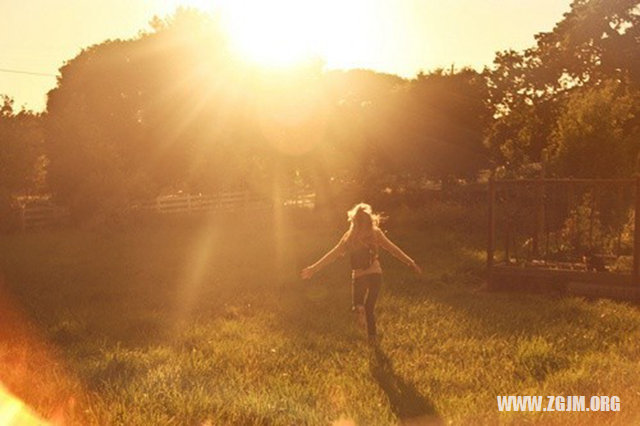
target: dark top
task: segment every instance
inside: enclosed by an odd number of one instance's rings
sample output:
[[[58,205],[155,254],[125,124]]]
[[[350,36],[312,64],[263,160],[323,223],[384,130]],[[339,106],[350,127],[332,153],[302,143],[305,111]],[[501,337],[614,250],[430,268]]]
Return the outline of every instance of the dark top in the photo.
[[[358,245],[358,246],[350,250],[350,261],[352,269],[368,269],[377,257],[377,252],[374,247],[369,246],[365,245]]]

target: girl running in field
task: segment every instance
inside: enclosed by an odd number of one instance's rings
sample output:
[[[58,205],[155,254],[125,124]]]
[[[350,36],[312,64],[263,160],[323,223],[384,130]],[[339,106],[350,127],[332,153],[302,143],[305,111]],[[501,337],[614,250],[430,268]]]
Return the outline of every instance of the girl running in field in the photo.
[[[382,247],[398,259],[413,269],[416,273],[421,274],[421,268],[406,254],[402,250],[389,240],[379,227],[379,215],[373,213],[370,205],[361,202],[348,212],[349,228],[344,234],[337,245],[315,263],[303,269],[300,276],[304,279],[308,279],[325,266],[347,253],[350,257],[352,272],[352,309],[356,313],[361,324],[365,324],[369,341],[373,344],[377,342],[374,309],[382,282],[382,269],[379,261],[378,248]]]

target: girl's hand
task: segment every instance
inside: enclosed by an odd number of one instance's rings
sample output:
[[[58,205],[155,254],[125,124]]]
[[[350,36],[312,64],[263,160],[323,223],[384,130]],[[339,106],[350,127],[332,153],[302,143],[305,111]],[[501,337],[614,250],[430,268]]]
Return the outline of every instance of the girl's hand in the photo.
[[[422,274],[422,270],[419,265],[416,264],[415,261],[411,261],[413,262],[410,265],[410,266],[414,271],[416,274],[420,275]]]
[[[302,270],[300,275],[302,279],[306,279],[304,280],[311,278],[316,271],[315,270],[313,267],[309,266],[310,267],[307,267]]]

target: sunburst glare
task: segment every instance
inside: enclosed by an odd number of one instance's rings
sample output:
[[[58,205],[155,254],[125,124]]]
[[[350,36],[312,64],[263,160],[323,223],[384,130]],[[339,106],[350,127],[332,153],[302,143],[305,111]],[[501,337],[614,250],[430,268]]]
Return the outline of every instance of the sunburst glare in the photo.
[[[219,14],[223,26],[234,51],[246,61],[270,68],[288,67],[313,58],[321,58],[328,64],[335,67],[351,65],[355,58],[369,56],[377,38],[376,15],[378,8],[374,4],[360,0],[344,1],[330,0],[323,2],[314,1],[274,0],[267,2],[259,0],[220,0],[216,1],[198,0],[175,0],[173,6],[194,7],[210,13]]]

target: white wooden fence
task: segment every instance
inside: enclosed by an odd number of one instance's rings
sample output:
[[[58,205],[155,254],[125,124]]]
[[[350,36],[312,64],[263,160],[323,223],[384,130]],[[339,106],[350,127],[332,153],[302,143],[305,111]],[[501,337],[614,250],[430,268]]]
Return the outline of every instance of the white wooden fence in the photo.
[[[20,197],[18,200],[21,228],[24,230],[40,228],[53,225],[58,223],[65,219],[69,214],[69,209],[52,203],[47,197]]]
[[[283,204],[286,206],[306,208],[314,208],[316,201],[316,193],[298,193],[286,199]]]
[[[152,200],[135,203],[131,206],[131,210],[138,211],[150,211],[165,214],[170,214],[206,212],[235,212],[269,210],[275,206],[273,200],[246,192],[225,192],[213,195],[178,193],[169,195],[159,196]],[[18,201],[21,226],[23,230],[39,228],[53,225],[62,221],[69,215],[69,209],[55,204],[46,197],[20,197]],[[282,207],[303,208],[313,208],[315,204],[315,193],[299,192],[286,197],[282,202]]]
[[[274,208],[274,201],[270,199],[246,192],[225,192],[214,195],[192,194],[181,193],[159,196],[152,200],[138,203],[132,208],[158,212],[163,214],[188,213],[211,211],[230,212],[268,210]],[[315,193],[301,192],[286,197],[282,202],[283,207],[313,208],[315,204]]]

